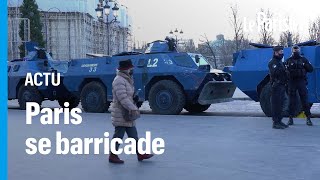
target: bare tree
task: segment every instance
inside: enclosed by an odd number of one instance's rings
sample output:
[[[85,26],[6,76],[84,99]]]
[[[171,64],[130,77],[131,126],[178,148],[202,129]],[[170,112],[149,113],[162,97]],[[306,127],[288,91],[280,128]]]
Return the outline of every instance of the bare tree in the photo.
[[[259,27],[260,39],[260,43],[264,44],[271,45],[275,43],[275,41],[273,37],[273,31],[272,22],[273,14],[269,9],[267,10],[261,9],[260,13],[259,11],[258,20],[257,18],[258,22],[257,23]]]
[[[241,48],[242,43],[244,39],[243,23],[240,19],[239,17],[239,13],[237,4],[233,4],[235,5],[230,5],[231,12],[230,23],[233,29],[234,37],[235,47],[235,51],[239,51]]]
[[[215,48],[217,49],[216,51],[219,57],[220,58],[218,58],[223,65],[227,66],[232,65],[233,61],[233,54],[235,53],[234,48],[235,50],[235,44],[236,46],[235,40],[224,40],[222,44],[219,46]],[[250,49],[251,48],[250,43],[250,41],[246,38],[245,37],[242,41],[241,46],[239,50],[248,49]]]
[[[195,44],[193,39],[187,39],[189,40],[185,40],[183,44],[182,42],[182,45],[180,51],[190,52],[191,53],[195,53],[196,51],[196,49]]]
[[[210,52],[213,57],[213,61],[216,69],[217,67],[217,62],[216,55],[214,49],[211,45],[210,41],[208,39],[206,34],[205,34],[201,36],[203,38],[199,40],[201,41],[199,42],[202,42]]]
[[[301,37],[299,33],[297,32],[293,33],[289,31],[285,31],[280,34],[280,38],[279,43],[281,46],[290,46],[294,44],[300,43],[301,41]]]
[[[243,40],[242,44],[241,49],[249,49],[253,47],[250,45],[250,41],[253,41],[251,40],[250,40],[248,36],[246,36]]]
[[[217,40],[213,42],[209,42],[206,36],[202,36],[203,38],[204,39],[200,40],[202,43],[198,45],[198,47],[197,51],[202,54],[217,68],[224,66],[232,65],[233,61],[233,55],[235,51],[235,46],[236,44],[234,39],[230,40],[223,38],[225,37],[221,34],[217,36]],[[245,38],[244,39],[240,48],[241,49],[248,49],[252,47],[249,44],[249,40]]]
[[[318,17],[315,21],[311,22],[309,26],[309,36],[310,40],[317,40],[319,43],[320,39],[320,17]]]
[[[280,37],[279,44],[283,46],[287,46],[289,47],[293,45],[294,44],[300,43],[301,39],[301,37],[298,31],[297,32],[293,32],[290,28],[290,17],[288,16],[286,21],[286,25],[288,28],[288,29],[280,34]],[[295,28],[298,29],[299,29],[299,27]]]
[[[232,65],[233,55],[234,51],[235,41],[231,40],[224,40],[222,44],[220,45],[222,46],[217,47],[217,51],[218,51],[221,63],[226,66]]]

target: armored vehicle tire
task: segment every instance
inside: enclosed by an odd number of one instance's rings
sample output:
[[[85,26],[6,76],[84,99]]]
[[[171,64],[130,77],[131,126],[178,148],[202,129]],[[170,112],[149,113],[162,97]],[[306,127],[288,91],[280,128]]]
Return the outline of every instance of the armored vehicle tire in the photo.
[[[193,113],[200,113],[205,111],[208,110],[211,105],[210,104],[208,105],[202,105],[198,103],[196,104],[188,104],[184,107],[188,112]]]
[[[64,103],[67,102],[69,103],[69,107],[67,108],[73,109],[71,108],[76,108],[79,104],[80,103],[80,99],[78,97],[70,95],[68,98],[64,99],[59,99],[58,101],[59,105],[63,108],[65,108]]]
[[[39,104],[39,106],[41,106],[43,99],[43,98],[40,92],[34,87],[21,85],[18,91],[18,101],[20,108],[20,109],[25,110],[26,108],[26,103],[29,102],[35,102]]]
[[[175,115],[180,114],[180,113],[185,105],[186,101],[185,95],[183,91],[180,86],[176,83],[170,80],[161,80],[153,85],[150,90],[148,98],[150,107],[151,108],[153,113],[167,115]]]
[[[264,86],[261,92],[260,97],[260,105],[262,109],[262,110],[266,116],[270,117],[272,116],[272,112],[271,95],[271,85],[269,82],[268,84]],[[289,116],[289,99],[287,93],[285,96],[285,100],[283,110],[283,116]],[[297,94],[297,99],[296,101],[297,103],[294,114],[295,116],[299,114],[301,111],[301,103],[298,95]]]
[[[87,84],[86,84],[82,90],[80,95],[81,103],[82,107],[85,112],[100,113],[106,112],[110,103],[107,102],[106,93],[107,95],[105,87],[100,83],[98,82],[91,82]]]

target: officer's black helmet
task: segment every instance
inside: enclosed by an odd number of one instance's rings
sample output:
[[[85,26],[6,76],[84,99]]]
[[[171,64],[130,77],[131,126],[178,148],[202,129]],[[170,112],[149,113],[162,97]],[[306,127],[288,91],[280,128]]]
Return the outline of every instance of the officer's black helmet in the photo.
[[[277,52],[284,49],[284,47],[282,46],[274,46],[273,49],[274,52]]]
[[[296,45],[291,48],[293,49],[300,49],[300,47]]]

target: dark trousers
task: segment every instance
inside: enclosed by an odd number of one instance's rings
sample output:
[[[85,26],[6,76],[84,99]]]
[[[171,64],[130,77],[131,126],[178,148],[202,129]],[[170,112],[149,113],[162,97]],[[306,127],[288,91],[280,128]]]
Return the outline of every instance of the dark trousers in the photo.
[[[290,116],[293,117],[294,115],[294,110],[296,106],[297,102],[296,103],[297,97],[297,92],[299,93],[301,104],[305,113],[307,117],[311,117],[310,106],[308,102],[308,94],[307,85],[307,81],[303,79],[299,79],[301,80],[290,80],[288,86],[290,102],[289,108]]]
[[[126,132],[129,138],[132,138],[136,140],[137,142],[138,140],[138,135],[137,130],[135,126],[133,127],[127,127],[117,126],[119,127],[115,127],[115,131],[113,137],[114,138],[118,138],[123,139],[125,132]],[[117,151],[120,145],[118,142],[116,145],[116,149]]]
[[[272,120],[276,123],[281,122],[281,121],[283,117],[283,109],[284,101],[286,90],[286,89],[285,85],[277,83],[274,83],[272,86],[272,93],[271,97],[272,109]]]

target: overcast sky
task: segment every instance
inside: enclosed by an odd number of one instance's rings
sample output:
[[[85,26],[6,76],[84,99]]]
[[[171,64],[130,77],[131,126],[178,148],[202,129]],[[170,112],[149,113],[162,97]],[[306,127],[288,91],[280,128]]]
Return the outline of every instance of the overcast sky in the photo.
[[[202,34],[206,34],[211,39],[215,39],[216,34],[224,34],[228,38],[232,38],[232,29],[230,25],[230,4],[238,4],[239,13],[243,21],[245,17],[247,22],[256,22],[256,17],[261,8],[269,9],[274,13],[277,20],[280,21],[284,21],[285,17],[289,15],[294,31],[299,31],[305,39],[308,37],[308,26],[311,20],[315,20],[320,14],[320,0],[314,0],[295,1],[291,0],[270,0],[266,1],[256,0],[223,0],[219,1],[213,0],[119,0],[130,9],[130,14],[132,15],[135,38],[136,40],[149,42],[158,39],[162,39],[167,35],[170,30],[174,30],[175,28],[182,29],[184,33],[183,37],[198,40]],[[246,31],[250,39],[258,39],[257,28],[256,26],[250,31]],[[277,41],[280,31],[278,27],[275,31],[275,37]]]

